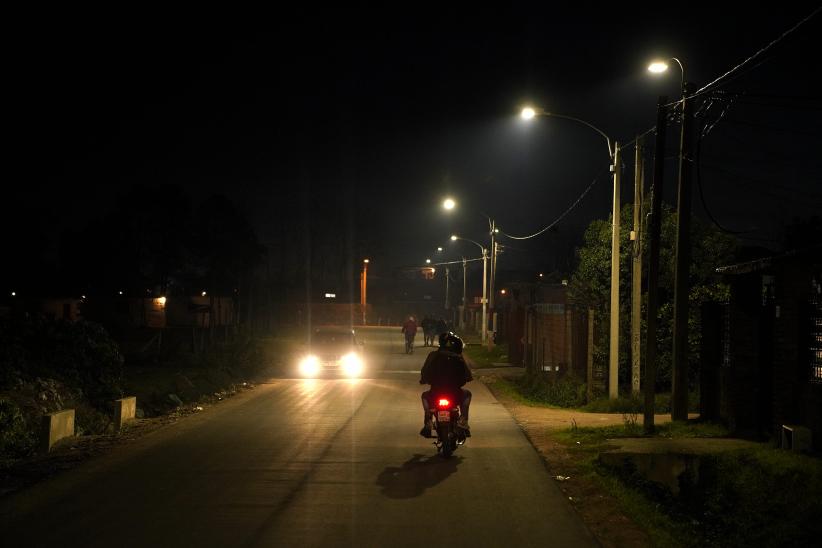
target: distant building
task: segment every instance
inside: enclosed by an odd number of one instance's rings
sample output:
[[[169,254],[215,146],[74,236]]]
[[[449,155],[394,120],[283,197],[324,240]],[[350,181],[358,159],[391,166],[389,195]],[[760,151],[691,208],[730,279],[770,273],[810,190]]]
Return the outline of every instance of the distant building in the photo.
[[[64,298],[56,298],[44,299],[40,301],[40,312],[46,317],[50,319],[60,319],[70,321],[76,321],[82,318],[82,306],[83,300],[79,298],[68,297]]]

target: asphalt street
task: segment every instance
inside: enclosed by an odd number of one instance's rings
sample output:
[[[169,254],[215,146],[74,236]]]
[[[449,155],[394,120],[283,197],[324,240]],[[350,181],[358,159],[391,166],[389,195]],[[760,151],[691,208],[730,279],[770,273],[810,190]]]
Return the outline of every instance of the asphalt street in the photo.
[[[275,378],[204,413],[189,417],[123,448],[0,501],[3,546],[444,546],[592,546],[597,544],[545,468],[538,455],[504,407],[477,381],[468,385],[474,395],[471,413],[472,437],[449,460],[438,456],[432,442],[417,435],[422,421],[418,372],[428,350],[418,347],[413,355],[404,354],[399,329],[375,328],[362,332],[369,364],[368,378],[358,380]]]

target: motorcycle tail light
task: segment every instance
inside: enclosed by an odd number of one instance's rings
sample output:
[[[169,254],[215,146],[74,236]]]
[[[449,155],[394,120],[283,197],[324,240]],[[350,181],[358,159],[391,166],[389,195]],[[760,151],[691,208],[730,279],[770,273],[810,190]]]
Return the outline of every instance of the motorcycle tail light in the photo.
[[[447,408],[449,407],[451,402],[448,399],[444,398],[440,398],[438,401],[438,407],[443,408]]]

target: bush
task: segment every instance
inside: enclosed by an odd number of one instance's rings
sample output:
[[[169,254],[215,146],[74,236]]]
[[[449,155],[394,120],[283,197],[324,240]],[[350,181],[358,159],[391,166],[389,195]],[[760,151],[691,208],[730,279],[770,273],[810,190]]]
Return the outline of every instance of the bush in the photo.
[[[123,359],[116,343],[99,324],[84,321],[72,322],[36,319],[28,321],[3,324],[0,328],[0,360],[6,368],[0,381],[0,389],[13,389],[17,379],[33,379],[38,377],[46,379],[57,379],[69,386],[80,390],[94,407],[103,408],[112,400],[122,396]]]
[[[528,373],[515,381],[518,389],[525,397],[540,402],[563,407],[578,407],[584,405],[586,401],[586,385],[571,375],[555,380],[551,380],[546,376],[539,373]]]
[[[733,453],[718,455],[704,461],[697,484],[683,494],[685,512],[697,517],[700,531],[707,544],[722,543],[740,546],[799,546],[816,544],[822,533],[822,523],[819,518],[822,507],[822,467],[819,462],[807,457],[793,455],[772,449],[763,449],[750,453]]]
[[[29,427],[19,407],[13,402],[4,398],[0,398],[0,463],[17,458],[26,456],[32,452],[36,443],[36,434]]]

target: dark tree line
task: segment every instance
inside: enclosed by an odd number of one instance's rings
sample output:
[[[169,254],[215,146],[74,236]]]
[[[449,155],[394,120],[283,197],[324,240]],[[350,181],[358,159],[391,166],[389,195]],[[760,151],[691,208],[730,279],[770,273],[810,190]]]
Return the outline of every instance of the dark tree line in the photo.
[[[60,242],[59,265],[60,277],[69,288],[88,293],[112,293],[120,291],[144,295],[147,290],[158,295],[191,294],[204,290],[220,294],[231,294],[238,288],[244,276],[263,261],[264,250],[248,220],[229,199],[221,195],[213,195],[196,204],[178,185],[137,185],[119,197],[114,207],[81,229],[64,231]]]

